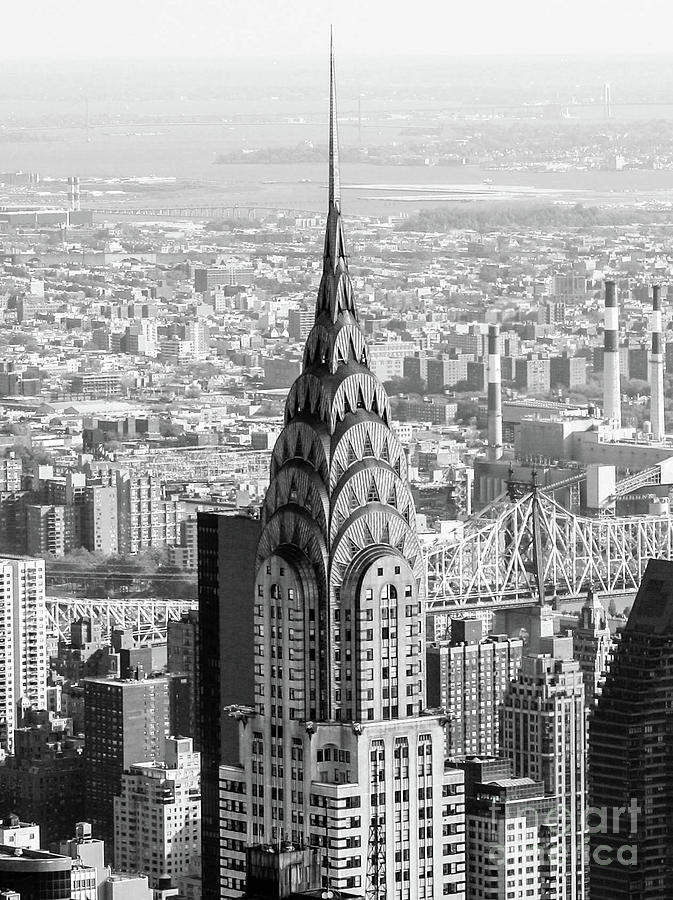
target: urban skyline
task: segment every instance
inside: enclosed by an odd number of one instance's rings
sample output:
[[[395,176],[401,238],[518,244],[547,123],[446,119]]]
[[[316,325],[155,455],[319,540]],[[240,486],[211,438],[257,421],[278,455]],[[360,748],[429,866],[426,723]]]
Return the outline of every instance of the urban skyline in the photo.
[[[590,897],[667,900],[670,892],[670,586],[673,582],[673,361],[670,232],[673,193],[664,184],[673,156],[655,121],[634,135],[623,100],[606,80],[592,96],[561,97],[541,81],[542,105],[518,85],[515,103],[481,104],[477,88],[459,112],[441,103],[421,110],[415,86],[402,106],[338,116],[334,50],[330,39],[327,142],[246,144],[245,129],[321,128],[291,114],[234,122],[226,146],[211,163],[247,201],[213,200],[218,182],[180,176],[120,178],[7,170],[0,179],[0,589],[0,884],[5,900],[197,900],[335,897],[370,900],[585,900]],[[87,99],[84,119],[47,126],[92,158],[120,138],[120,157],[145,139],[185,144],[183,128],[229,129],[231,122],[92,119]],[[414,173],[410,183],[381,174],[359,183],[342,181],[342,160],[362,171]],[[23,119],[6,143],[44,143],[27,125]],[[554,177],[585,180],[581,194],[567,186],[544,187]],[[651,178],[648,189],[630,196],[638,179]]]

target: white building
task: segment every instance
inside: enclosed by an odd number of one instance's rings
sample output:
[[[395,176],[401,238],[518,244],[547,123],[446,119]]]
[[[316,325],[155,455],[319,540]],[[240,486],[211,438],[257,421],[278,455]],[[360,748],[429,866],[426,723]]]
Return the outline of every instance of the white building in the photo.
[[[40,850],[40,825],[33,823],[22,823],[16,815],[10,814],[3,819],[0,823],[0,845],[24,849]]]
[[[546,796],[556,798],[559,839],[557,862],[550,872],[558,900],[584,900],[586,893],[586,783],[587,721],[582,673],[579,663],[573,659],[572,638],[541,638],[539,655],[524,657],[518,676],[512,684],[504,702],[502,753],[511,760],[515,776],[530,778],[543,784]]]
[[[503,759],[485,759],[474,758],[462,764],[466,774],[466,857],[468,861],[467,896],[471,900],[489,900],[493,898],[538,898],[556,896],[548,883],[548,871],[556,868],[558,845],[557,804],[555,798],[547,796],[543,785],[528,778],[512,778],[510,761]]]
[[[13,746],[13,733],[19,722],[20,710],[26,706],[44,710],[47,705],[47,638],[45,592],[45,562],[39,559],[13,558],[0,558],[0,634],[3,639],[0,643],[0,748],[11,753]]]
[[[115,833],[114,838],[114,865],[121,871],[147,873],[151,887],[156,888],[162,875],[167,875],[174,879],[188,872],[190,860],[200,853],[200,753],[193,751],[192,738],[167,738],[164,761],[134,764],[122,777],[121,794],[114,800]]]
[[[406,341],[398,340],[394,341],[371,342],[368,347],[371,371],[383,382],[396,378],[402,378],[404,373],[403,369],[405,357],[411,356],[419,349],[416,341]]]

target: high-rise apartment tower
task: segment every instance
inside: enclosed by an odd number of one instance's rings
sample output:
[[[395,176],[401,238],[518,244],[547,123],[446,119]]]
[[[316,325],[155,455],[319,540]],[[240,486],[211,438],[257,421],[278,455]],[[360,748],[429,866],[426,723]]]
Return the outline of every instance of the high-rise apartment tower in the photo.
[[[22,707],[45,709],[47,704],[47,648],[45,592],[45,564],[43,560],[22,558],[0,558],[0,666],[0,747],[10,752],[13,748],[14,730],[20,724]]]

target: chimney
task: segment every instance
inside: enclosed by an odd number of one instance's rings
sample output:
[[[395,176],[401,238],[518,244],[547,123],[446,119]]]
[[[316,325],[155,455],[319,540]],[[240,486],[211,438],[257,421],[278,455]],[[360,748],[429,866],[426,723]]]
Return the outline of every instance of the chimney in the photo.
[[[502,457],[502,406],[501,363],[498,347],[499,325],[489,325],[488,340],[488,406],[487,410],[488,428],[488,458],[496,461]]]
[[[80,181],[78,176],[71,176],[67,178],[68,192],[68,203],[69,211],[74,212],[79,212],[81,207],[80,200]]]
[[[616,427],[621,427],[621,398],[618,337],[619,333],[618,310],[615,281],[605,281],[605,288],[604,355],[604,415]]]
[[[660,285],[654,285],[652,289],[651,351],[650,358],[651,408],[650,412],[653,440],[658,441],[663,440],[665,433],[664,410],[664,361],[662,339],[662,318],[660,294]]]

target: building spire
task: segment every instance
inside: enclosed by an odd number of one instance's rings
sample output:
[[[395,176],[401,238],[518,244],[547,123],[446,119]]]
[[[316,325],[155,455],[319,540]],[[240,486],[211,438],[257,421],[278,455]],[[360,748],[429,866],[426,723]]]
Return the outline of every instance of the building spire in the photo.
[[[347,312],[356,317],[355,303],[348,271],[340,206],[341,196],[339,169],[339,157],[334,52],[332,30],[330,30],[330,77],[328,171],[328,211],[323,260],[323,274],[318,296],[316,311],[316,321],[324,312],[329,315],[332,324],[336,324],[340,314]]]
[[[340,210],[340,199],[339,154],[335,71],[332,27],[330,25],[330,97],[329,120],[329,208],[335,207],[338,213]]]

